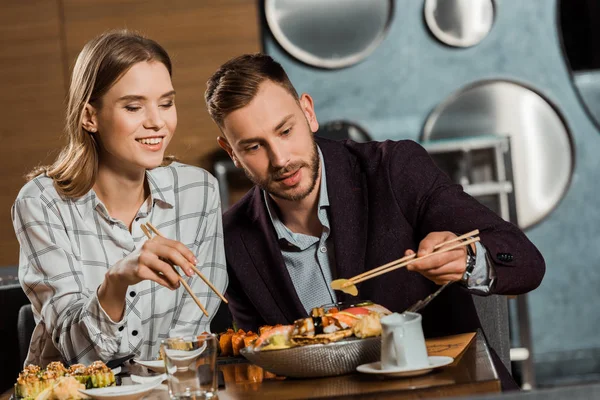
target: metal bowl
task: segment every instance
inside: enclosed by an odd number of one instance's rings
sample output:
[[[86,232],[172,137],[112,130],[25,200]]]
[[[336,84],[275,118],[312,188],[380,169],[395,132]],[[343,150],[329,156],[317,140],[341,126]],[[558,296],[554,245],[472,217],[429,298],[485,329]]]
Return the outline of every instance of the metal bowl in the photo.
[[[374,362],[380,359],[381,337],[372,337],[363,339],[351,338],[332,343],[300,346],[287,349],[266,351],[254,351],[252,347],[241,348],[240,353],[250,361],[266,370],[281,376],[300,378],[325,377],[347,374],[355,371],[356,367],[362,364]]]

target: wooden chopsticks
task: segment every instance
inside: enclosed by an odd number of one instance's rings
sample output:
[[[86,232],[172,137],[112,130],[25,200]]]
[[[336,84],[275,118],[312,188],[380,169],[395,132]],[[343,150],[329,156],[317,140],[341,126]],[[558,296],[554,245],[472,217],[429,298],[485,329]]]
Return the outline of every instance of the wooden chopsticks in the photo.
[[[473,237],[479,234],[479,230],[477,229],[448,241],[439,244],[434,247],[434,252],[416,259],[416,253],[396,260],[353,277],[341,286],[344,287],[348,287],[394,270],[404,267],[409,264],[416,261],[425,259],[431,256],[439,254],[480,241],[480,237]],[[460,242],[452,246],[436,251],[442,247],[455,242]]]
[[[210,288],[212,290],[216,293],[224,303],[228,304],[227,300],[218,290],[201,272],[201,271],[196,268],[196,266],[192,265],[191,266],[193,270]],[[158,229],[153,226],[150,222],[145,223],[153,232],[159,236],[164,237],[158,230]]]
[[[191,288],[184,278],[183,278],[172,264],[170,264],[174,271],[177,275],[179,280],[184,287],[195,302],[202,311],[207,318],[209,315],[207,311],[196,296]],[[141,227],[142,230],[149,240],[153,237],[150,232],[146,226],[142,224]]]

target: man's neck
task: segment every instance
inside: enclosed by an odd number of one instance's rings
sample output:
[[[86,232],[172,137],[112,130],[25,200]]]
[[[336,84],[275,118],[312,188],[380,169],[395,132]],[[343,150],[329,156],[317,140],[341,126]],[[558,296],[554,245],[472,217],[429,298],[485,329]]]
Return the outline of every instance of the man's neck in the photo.
[[[319,171],[314,189],[308,196],[301,200],[297,201],[286,200],[275,197],[271,197],[278,207],[281,220],[291,232],[320,237],[322,230],[322,225],[318,218],[318,208],[321,180],[321,169],[319,165]]]

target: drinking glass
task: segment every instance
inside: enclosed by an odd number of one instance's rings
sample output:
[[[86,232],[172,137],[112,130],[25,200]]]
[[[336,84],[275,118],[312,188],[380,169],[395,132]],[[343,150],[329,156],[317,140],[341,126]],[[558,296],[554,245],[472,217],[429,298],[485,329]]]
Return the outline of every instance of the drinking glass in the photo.
[[[211,399],[217,397],[217,379],[216,360],[218,344],[216,334],[203,334],[196,337],[170,338],[161,342],[161,354],[165,364],[168,379],[169,393],[171,399],[184,400]]]

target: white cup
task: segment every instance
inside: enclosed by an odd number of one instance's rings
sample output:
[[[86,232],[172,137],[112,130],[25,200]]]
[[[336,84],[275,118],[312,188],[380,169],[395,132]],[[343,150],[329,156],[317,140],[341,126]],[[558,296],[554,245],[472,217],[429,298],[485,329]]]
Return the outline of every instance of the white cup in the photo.
[[[429,367],[429,363],[427,351],[421,323],[422,319],[421,314],[409,312],[401,313],[394,313],[381,318],[382,330],[381,363],[381,369],[416,369]]]

